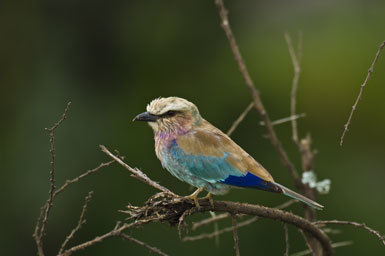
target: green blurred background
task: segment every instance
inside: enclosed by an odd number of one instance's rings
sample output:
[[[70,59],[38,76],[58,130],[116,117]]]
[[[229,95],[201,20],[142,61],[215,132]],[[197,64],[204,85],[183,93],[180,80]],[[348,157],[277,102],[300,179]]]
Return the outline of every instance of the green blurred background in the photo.
[[[203,116],[225,132],[249,103],[251,98],[234,61],[227,41],[219,24],[219,16],[212,0],[172,1],[78,1],[17,0],[0,2],[0,108],[2,120],[0,128],[1,150],[1,212],[0,246],[3,255],[33,255],[36,251],[32,235],[39,211],[48,196],[49,148],[48,136],[44,129],[58,120],[69,100],[73,102],[68,118],[56,131],[56,180],[58,185],[109,159],[97,146],[102,143],[111,149],[118,149],[131,166],[139,167],[155,180],[182,195],[191,192],[189,186],[177,180],[162,168],[154,153],[152,131],[146,124],[130,122],[133,117],[144,110],[149,101],[158,96],[178,96],[187,98],[198,105]],[[384,100],[385,92],[385,56],[381,56],[354,117],[343,148],[339,146],[339,139],[349,112],[379,44],[385,39],[384,26],[385,1],[347,0],[327,1],[260,1],[226,1],[233,29],[250,72],[272,119],[289,116],[289,97],[293,71],[283,33],[288,30],[295,40],[299,31],[303,32],[303,61],[298,96],[298,113],[306,112],[307,116],[299,121],[300,136],[310,132],[317,150],[316,171],[320,179],[328,178],[332,180],[331,193],[316,198],[326,209],[319,213],[319,218],[359,221],[385,233],[385,134]],[[87,222],[70,245],[87,240],[112,229],[116,221],[126,217],[116,211],[128,204],[141,205],[155,190],[130,177],[120,166],[114,165],[80,182],[58,197],[52,210],[45,241],[47,256],[56,253],[62,241],[76,224],[86,193],[91,190],[95,192],[87,213]],[[172,255],[234,255],[233,239],[230,233],[221,236],[219,246],[213,246],[214,240],[181,243],[176,229],[164,224],[153,224],[132,231],[132,235]],[[258,124],[260,116],[253,110],[231,137],[266,167],[280,183],[292,187],[292,181],[269,142],[263,137],[265,130]],[[239,230],[241,255],[282,255],[285,247],[282,224],[269,220],[262,220]],[[355,241],[352,246],[336,249],[336,255],[384,255],[385,250],[376,237],[363,230],[342,226],[343,234],[331,235],[333,241]],[[78,255],[148,255],[146,249],[114,237],[85,251]],[[274,206],[285,201],[283,197],[259,191],[235,190],[219,199]],[[275,128],[296,167],[300,168],[299,154],[292,142],[290,124],[285,124]],[[302,237],[295,228],[289,227],[290,252],[306,249]],[[289,209],[302,215],[301,206],[295,205]],[[201,232],[210,232],[213,227],[208,227]],[[219,227],[230,225],[225,220]]]

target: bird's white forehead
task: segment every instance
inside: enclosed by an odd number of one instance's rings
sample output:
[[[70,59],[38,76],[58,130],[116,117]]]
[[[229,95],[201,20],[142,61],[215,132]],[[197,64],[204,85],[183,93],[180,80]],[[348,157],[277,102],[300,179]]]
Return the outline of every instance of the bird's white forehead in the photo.
[[[173,110],[177,111],[190,110],[193,108],[196,108],[194,104],[190,102],[185,99],[177,97],[168,97],[166,98],[158,98],[151,101],[147,106],[146,110],[150,113],[156,115],[160,115],[165,113],[168,111]]]

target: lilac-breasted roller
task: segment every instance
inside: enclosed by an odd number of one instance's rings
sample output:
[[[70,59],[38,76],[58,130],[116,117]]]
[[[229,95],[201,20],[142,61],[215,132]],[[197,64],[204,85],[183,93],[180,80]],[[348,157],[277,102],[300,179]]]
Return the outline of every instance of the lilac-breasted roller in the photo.
[[[320,210],[323,206],[275,182],[268,171],[224,133],[201,117],[197,107],[192,103],[184,99],[176,97],[158,98],[147,105],[147,112],[142,113],[135,117],[134,121],[146,121],[154,129],[155,151],[164,168],[177,178],[198,188],[190,197],[196,202],[198,194],[204,189],[210,194],[224,194],[233,186],[237,187],[250,188],[285,194]]]

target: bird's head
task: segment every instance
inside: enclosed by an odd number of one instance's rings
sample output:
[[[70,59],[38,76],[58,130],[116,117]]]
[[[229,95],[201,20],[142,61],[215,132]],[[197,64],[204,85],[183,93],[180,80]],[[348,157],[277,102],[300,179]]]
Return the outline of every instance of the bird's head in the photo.
[[[137,115],[134,119],[134,121],[143,121],[147,122],[153,128],[154,132],[168,132],[173,133],[182,132],[186,132],[191,129],[194,125],[198,125],[202,120],[197,107],[192,103],[183,98],[175,97],[169,97],[165,98],[159,98],[152,100],[150,104],[148,104],[146,110],[148,111]]]

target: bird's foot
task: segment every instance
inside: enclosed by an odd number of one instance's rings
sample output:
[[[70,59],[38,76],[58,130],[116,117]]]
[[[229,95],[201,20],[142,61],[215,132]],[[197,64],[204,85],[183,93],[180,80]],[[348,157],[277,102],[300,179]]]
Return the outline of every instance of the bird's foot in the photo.
[[[214,207],[214,203],[212,194],[209,192],[206,196],[201,199],[208,199],[209,202],[211,207]]]
[[[205,189],[201,188],[199,188],[190,195],[183,197],[186,199],[193,200],[196,207],[199,208],[200,206],[198,200],[198,195]]]

